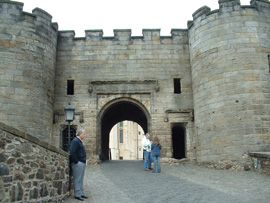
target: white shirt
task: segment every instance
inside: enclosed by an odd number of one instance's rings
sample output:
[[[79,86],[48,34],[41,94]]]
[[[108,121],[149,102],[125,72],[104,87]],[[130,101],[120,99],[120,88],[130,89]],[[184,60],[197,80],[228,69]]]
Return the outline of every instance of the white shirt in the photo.
[[[144,136],[142,140],[142,145],[143,149],[147,151],[147,152],[151,152],[151,143],[149,139],[145,136]]]

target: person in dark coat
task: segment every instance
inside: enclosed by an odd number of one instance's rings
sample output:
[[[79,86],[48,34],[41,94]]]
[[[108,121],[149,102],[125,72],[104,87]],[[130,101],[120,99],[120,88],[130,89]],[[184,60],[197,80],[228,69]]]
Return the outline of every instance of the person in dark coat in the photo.
[[[82,130],[78,130],[76,136],[72,141],[70,145],[70,158],[72,169],[73,174],[74,194],[75,198],[81,201],[85,201],[83,200],[89,198],[84,194],[83,185],[84,174],[86,162],[86,154],[84,146],[82,141],[85,137],[85,132]]]

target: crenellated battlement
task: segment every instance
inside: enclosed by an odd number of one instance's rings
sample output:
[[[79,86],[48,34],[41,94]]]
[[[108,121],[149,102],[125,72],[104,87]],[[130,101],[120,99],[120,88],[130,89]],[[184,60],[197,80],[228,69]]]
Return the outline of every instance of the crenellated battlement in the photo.
[[[132,29],[114,29],[112,36],[104,36],[103,29],[85,30],[85,36],[77,38],[74,30],[58,30],[58,23],[52,23],[52,15],[39,8],[35,8],[31,13],[23,11],[23,3],[5,0],[0,0],[0,73],[0,107],[0,121],[27,133],[37,135],[37,139],[49,141],[62,148],[66,139],[67,121],[56,112],[63,112],[66,105],[70,102],[82,119],[75,118],[72,123],[74,130],[84,128],[88,136],[86,140],[87,154],[91,162],[96,162],[101,156],[107,159],[109,148],[109,128],[122,119],[129,119],[135,122],[142,119],[142,125],[147,126],[147,131],[159,137],[164,146],[162,153],[163,158],[174,157],[174,150],[178,148],[184,149],[180,156],[199,162],[222,162],[227,160],[243,164],[248,162],[246,155],[250,152],[270,150],[270,111],[269,97],[270,45],[269,37],[270,29],[270,0],[251,0],[250,5],[241,5],[241,0],[212,0],[219,3],[219,9],[213,10],[206,5],[195,11],[187,29],[172,29],[169,36],[161,36],[161,29],[142,29],[141,36],[132,36]],[[179,133],[183,145],[174,147],[174,136]],[[179,111],[179,108],[193,111],[195,116]],[[152,86],[139,81],[155,81]],[[93,81],[99,81],[98,88],[92,86]],[[168,115],[169,108],[175,110]],[[145,111],[147,116],[140,117]],[[146,110],[137,112],[137,108]],[[133,117],[128,117],[125,111]],[[28,201],[28,195],[23,200]],[[47,201],[49,195],[43,199]]]
[[[77,38],[75,36],[75,32],[76,31],[72,30],[59,31],[59,35],[58,36],[60,40],[70,41],[75,40],[96,41],[108,40],[117,41],[127,41],[139,39],[145,41],[157,41],[163,39],[181,40],[183,43],[187,42],[188,38],[188,30],[186,29],[172,29],[171,32],[171,36],[160,36],[160,29],[143,29],[142,32],[143,36],[132,36],[132,30],[130,29],[114,29],[114,36],[110,37],[111,36],[103,36],[103,31],[102,29],[98,29],[96,30],[85,30],[85,37],[81,37]]]
[[[52,29],[56,32],[58,31],[58,27],[57,23],[52,23],[52,16],[48,13],[42,9],[38,8],[33,9],[32,13],[24,12],[23,9],[24,3],[14,1],[4,0],[0,0],[0,13],[1,19],[3,19],[4,23],[14,24],[15,23],[20,23],[27,22],[23,25],[25,26],[29,26],[29,27],[33,26],[38,27],[38,26],[42,26],[44,32],[44,27],[49,33]]]
[[[188,21],[188,28],[192,27],[194,21],[199,20],[203,20],[208,16],[215,13],[224,13],[228,12],[239,11],[242,9],[248,9],[246,8],[255,9],[261,12],[269,12],[270,7],[270,3],[269,0],[251,0],[250,5],[251,6],[242,6],[240,0],[220,0],[218,1],[219,5],[219,9],[213,10],[212,12],[211,10],[208,6],[204,6],[195,11],[192,15],[193,19],[193,21]]]

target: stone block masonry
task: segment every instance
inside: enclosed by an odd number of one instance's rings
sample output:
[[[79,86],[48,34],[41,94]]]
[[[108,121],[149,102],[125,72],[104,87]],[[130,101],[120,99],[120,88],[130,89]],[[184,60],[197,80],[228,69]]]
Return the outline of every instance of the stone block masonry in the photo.
[[[1,136],[0,145],[0,202],[60,202],[68,197],[70,193],[69,190],[70,183],[69,177],[69,155],[65,152],[45,142],[39,140],[35,137],[17,130],[2,123],[0,123],[0,138]]]
[[[244,164],[248,162],[247,156],[249,152],[264,151],[270,151],[270,134],[269,127],[270,115],[269,111],[270,107],[269,98],[269,63],[268,59],[270,51],[270,45],[268,36],[270,32],[270,5],[269,1],[261,0],[255,0],[251,2],[251,6],[241,6],[239,0],[220,0],[218,11],[211,11],[207,6],[197,10],[193,15],[193,23],[189,28],[189,36],[192,79],[195,119],[195,128],[198,134],[197,157],[198,162],[220,161],[229,160]]]
[[[37,8],[30,13],[23,12],[23,3],[4,0],[0,0],[0,81],[0,110],[0,121],[18,129],[37,136],[41,139],[50,141],[46,138],[51,137],[53,112],[54,82],[54,77],[56,57],[57,33],[57,24],[51,22],[52,16],[41,9]]]
[[[75,108],[75,118],[71,124],[74,131],[81,128],[85,130],[87,136],[84,141],[88,162],[94,163],[108,158],[109,144],[109,132],[114,125],[123,120],[131,120],[138,123],[145,131],[159,137],[163,147],[162,158],[166,159],[175,158],[174,152],[181,148],[181,157],[203,163],[225,163],[227,169],[232,163],[244,167],[250,163],[248,152],[263,152],[270,151],[270,91],[269,75],[270,65],[270,44],[269,40],[270,26],[270,2],[266,0],[252,0],[250,6],[242,6],[239,0],[219,0],[219,9],[212,11],[207,5],[194,12],[192,21],[188,21],[188,29],[173,29],[170,36],[160,36],[160,29],[142,29],[143,36],[132,36],[129,29],[114,29],[114,37],[103,37],[103,30],[85,30],[85,37],[75,38],[75,31],[58,31],[57,24],[51,22],[52,16],[41,9],[34,9],[32,14],[21,11],[24,3],[0,0],[0,121],[24,132],[33,135],[32,139],[48,141],[61,148],[65,140],[67,125],[63,112],[69,101]],[[16,145],[4,144],[6,149]],[[39,185],[39,192],[45,185]],[[6,169],[3,165],[3,173],[7,173]],[[14,160],[20,164],[23,160]],[[15,177],[21,179],[21,175]],[[46,196],[47,192],[41,194]]]

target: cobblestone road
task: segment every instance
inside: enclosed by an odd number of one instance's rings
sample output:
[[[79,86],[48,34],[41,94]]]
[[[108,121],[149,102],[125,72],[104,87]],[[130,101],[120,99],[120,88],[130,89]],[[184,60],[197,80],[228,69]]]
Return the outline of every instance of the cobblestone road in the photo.
[[[249,171],[230,171],[216,170],[203,168],[193,164],[188,163],[184,165],[176,165],[162,164],[162,173],[152,173],[152,171],[143,171],[143,161],[108,161],[100,164],[87,166],[85,177],[85,192],[90,198],[83,202],[104,203],[149,203],[153,202],[172,203],[192,202],[209,203],[215,202],[220,203],[226,202],[241,203],[270,203],[270,176],[265,175]],[[66,202],[69,203],[78,202],[71,196]]]

